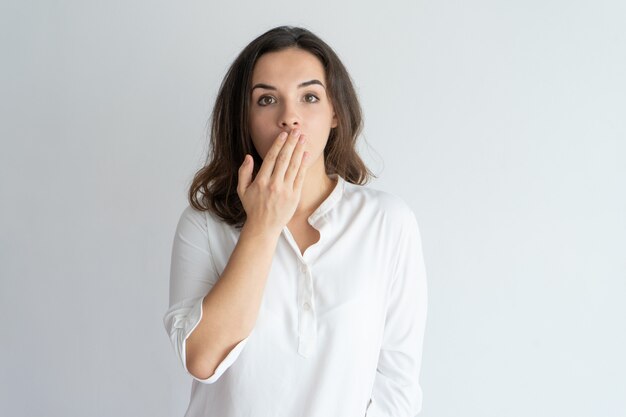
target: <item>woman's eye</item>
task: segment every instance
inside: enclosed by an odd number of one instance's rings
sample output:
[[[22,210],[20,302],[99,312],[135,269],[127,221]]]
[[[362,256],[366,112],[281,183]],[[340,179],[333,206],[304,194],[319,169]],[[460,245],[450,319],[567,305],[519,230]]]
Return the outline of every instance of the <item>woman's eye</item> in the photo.
[[[311,103],[313,103],[319,101],[318,97],[312,94],[307,94],[305,97],[305,101]]]
[[[258,103],[259,105],[264,106],[270,104],[272,103],[269,100],[269,99],[273,100],[273,97],[269,96],[263,96],[259,98]],[[266,100],[267,98],[268,100]]]

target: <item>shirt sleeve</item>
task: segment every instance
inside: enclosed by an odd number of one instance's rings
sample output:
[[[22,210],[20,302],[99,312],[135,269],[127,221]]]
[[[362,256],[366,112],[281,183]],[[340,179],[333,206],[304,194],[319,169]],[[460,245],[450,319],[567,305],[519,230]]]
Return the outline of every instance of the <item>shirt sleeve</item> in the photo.
[[[419,381],[427,308],[427,282],[419,229],[414,213],[408,208],[398,242],[398,256],[389,295],[383,337],[371,399],[365,417],[414,417],[422,410],[422,390]]]
[[[208,233],[207,214],[188,206],[183,212],[178,222],[173,242],[171,257],[169,307],[163,318],[164,325],[174,349],[185,371],[198,381],[207,384],[215,383],[220,377],[235,361],[246,344],[248,337],[239,342],[218,365],[213,375],[206,379],[199,379],[189,372],[186,362],[186,341],[200,321],[203,313],[202,304],[204,297],[208,293],[219,278],[210,250]]]

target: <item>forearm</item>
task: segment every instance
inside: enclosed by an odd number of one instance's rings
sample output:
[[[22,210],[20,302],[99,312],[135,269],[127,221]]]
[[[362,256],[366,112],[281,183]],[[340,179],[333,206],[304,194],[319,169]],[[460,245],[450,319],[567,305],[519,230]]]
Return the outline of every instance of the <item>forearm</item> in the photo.
[[[238,343],[249,335],[253,328],[257,319],[272,260],[280,232],[246,222],[243,227],[238,241],[220,278],[204,298],[202,306],[203,311],[202,318],[186,342],[186,354],[187,368],[192,374],[201,379],[207,378],[213,374],[217,366]]]

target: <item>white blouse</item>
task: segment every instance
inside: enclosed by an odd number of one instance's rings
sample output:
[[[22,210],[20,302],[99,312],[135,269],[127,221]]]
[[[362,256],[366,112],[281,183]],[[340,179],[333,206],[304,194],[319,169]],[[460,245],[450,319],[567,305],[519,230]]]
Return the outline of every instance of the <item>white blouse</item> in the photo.
[[[200,212],[189,206],[182,212],[174,237],[171,263],[169,307],[163,319],[165,327],[178,358],[189,375],[193,377],[190,402],[185,417],[414,417],[422,409],[422,392],[419,380],[427,307],[427,284],[419,228],[414,213],[402,199],[394,194],[347,182],[340,176],[332,173],[337,182],[332,192],[307,220],[320,232],[320,239],[302,254],[288,228],[284,227],[276,247],[257,320],[251,333],[234,347],[208,379],[201,380],[190,374],[186,366],[185,341],[201,319],[202,300],[222,274],[241,233],[209,212]]]

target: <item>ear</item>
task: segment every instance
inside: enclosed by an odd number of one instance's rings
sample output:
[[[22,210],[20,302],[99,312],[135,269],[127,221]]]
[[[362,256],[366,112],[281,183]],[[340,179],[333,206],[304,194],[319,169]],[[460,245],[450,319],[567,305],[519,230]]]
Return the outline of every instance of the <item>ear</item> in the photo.
[[[335,113],[333,111],[333,116],[331,124],[331,128],[333,128],[337,127],[338,123],[338,120]]]

